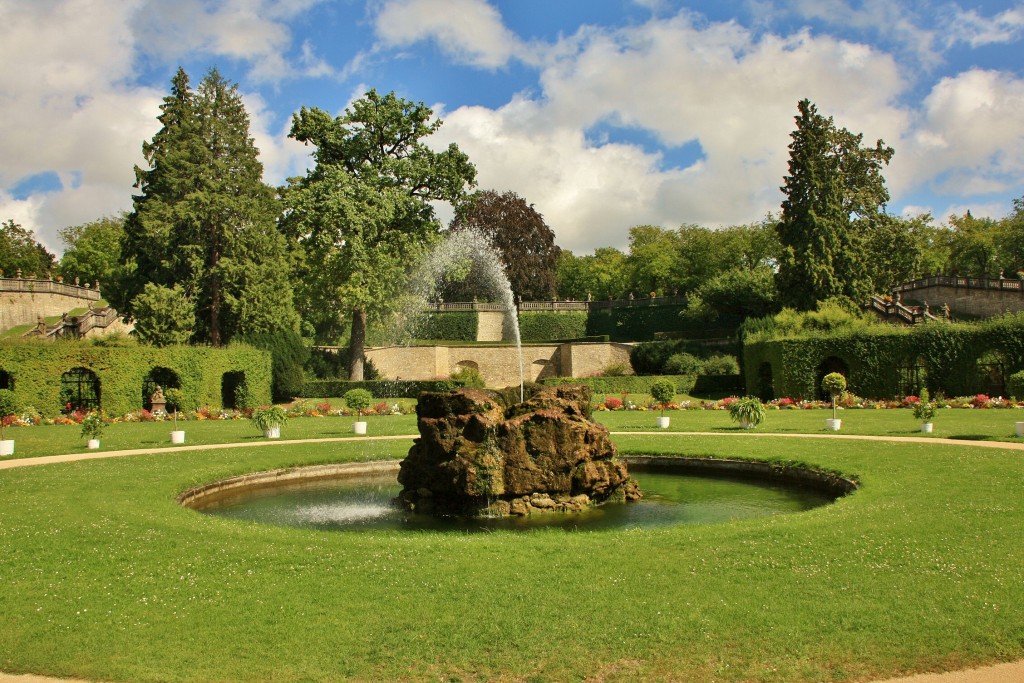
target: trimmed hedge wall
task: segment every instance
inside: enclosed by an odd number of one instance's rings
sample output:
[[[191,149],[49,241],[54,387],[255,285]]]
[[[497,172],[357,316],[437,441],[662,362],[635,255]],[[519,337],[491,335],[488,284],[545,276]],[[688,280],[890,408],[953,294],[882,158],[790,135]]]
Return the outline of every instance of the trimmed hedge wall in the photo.
[[[642,394],[649,394],[651,386],[659,380],[667,379],[676,385],[677,393],[688,394],[692,391],[696,381],[696,377],[689,375],[674,375],[648,376],[629,375],[625,376],[576,378],[572,377],[557,377],[543,380],[543,385],[582,384],[589,386],[594,393],[611,394],[633,393]]]
[[[299,396],[305,398],[328,398],[341,397],[349,390],[359,388],[369,390],[375,398],[393,398],[416,397],[423,391],[449,391],[464,386],[462,382],[454,380],[425,380],[421,381],[405,380],[387,380],[355,381],[336,379],[326,379],[322,380],[308,380],[303,386]]]
[[[64,373],[80,367],[95,373],[100,383],[100,407],[113,416],[143,409],[142,390],[144,381],[154,368],[166,368],[177,374],[187,410],[199,407],[222,408],[221,394],[224,375],[230,372],[243,372],[249,401],[255,405],[270,403],[271,361],[268,353],[243,344],[233,344],[224,348],[173,346],[159,348],[135,343],[105,344],[71,341],[57,342],[13,342],[0,345],[0,370],[10,373],[19,402],[22,406],[32,406],[45,416],[57,416],[64,410],[61,400],[61,378]]]
[[[476,312],[438,312],[426,315],[416,331],[416,337],[420,339],[452,341],[476,341],[478,333],[479,319]]]
[[[570,340],[582,338],[587,335],[587,322],[588,314],[584,311],[567,311],[563,312],[547,311],[524,311],[519,314],[520,337],[523,342],[546,342],[558,340]]]
[[[973,324],[928,324],[907,328],[889,327],[835,334],[820,333],[793,338],[749,342],[744,347],[744,363],[747,392],[765,398],[773,397],[814,398],[820,395],[818,384],[822,375],[837,368],[837,364],[845,366],[849,392],[866,398],[893,398],[920,388],[909,384],[913,380],[912,368],[916,366],[924,370],[923,383],[933,395],[961,396],[994,391],[991,370],[978,364],[987,353],[997,357],[1004,381],[1014,372],[1024,369],[1024,314],[1014,314]]]

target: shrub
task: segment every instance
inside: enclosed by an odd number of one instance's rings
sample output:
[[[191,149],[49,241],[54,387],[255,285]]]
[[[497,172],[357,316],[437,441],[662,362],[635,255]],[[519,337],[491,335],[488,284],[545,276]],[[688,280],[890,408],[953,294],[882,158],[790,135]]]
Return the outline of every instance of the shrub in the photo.
[[[477,388],[485,388],[485,382],[479,370],[476,368],[466,366],[460,368],[455,372],[450,375],[451,379],[466,387]]]
[[[104,413],[94,410],[85,415],[81,423],[81,437],[87,439],[100,439],[103,432],[107,425]]]
[[[652,384],[650,388],[650,394],[655,401],[661,406],[662,416],[664,412],[665,406],[674,399],[676,392],[676,387],[674,383],[666,379],[660,379]]]
[[[766,416],[766,411],[764,406],[758,397],[747,396],[733,401],[728,404],[731,419],[739,423],[744,426],[754,427],[763,422]]]
[[[913,414],[915,418],[923,422],[930,422],[933,420],[936,410],[934,403],[931,402],[927,388],[921,388],[919,399],[913,406]]]
[[[740,374],[740,366],[735,356],[720,354],[716,354],[705,360],[704,359],[702,370],[699,374],[708,375],[736,375]]]
[[[346,404],[350,409],[356,411],[357,416],[361,415],[370,405],[373,399],[373,395],[365,389],[360,389],[352,389],[346,392],[343,397]]]
[[[668,358],[664,365],[664,371],[669,374],[682,375],[698,375],[702,373],[704,363],[699,358],[692,354],[687,352],[681,352],[674,354]]]
[[[847,384],[845,377],[836,371],[825,375],[822,379],[821,384],[822,391],[831,396],[832,401],[833,419],[836,417],[836,408],[837,398],[845,391]]]
[[[1019,399],[1024,399],[1024,371],[1019,371],[1010,375],[1007,381],[1007,390],[1010,395]]]
[[[399,398],[406,397],[415,398],[423,391],[438,392],[450,391],[462,386],[459,382],[451,379],[429,380],[379,380],[353,381],[345,379],[325,379],[321,380],[308,380],[303,386],[300,396],[312,398],[343,397],[346,392],[355,388],[365,388],[375,396],[382,398]]]
[[[289,330],[281,330],[270,332],[241,336],[237,340],[267,351],[271,354],[272,372],[271,392],[273,401],[284,401],[291,400],[301,391],[304,381],[304,366],[310,358],[310,350],[296,331]]]
[[[627,376],[632,374],[632,369],[628,363],[622,362],[612,363],[605,367],[601,372],[601,376],[610,377],[618,377]]]
[[[475,342],[478,334],[478,316],[476,312],[439,312],[427,314],[418,323],[414,332],[415,336],[420,339]]]
[[[653,383],[661,379],[667,379],[675,385],[677,394],[688,394],[692,391],[696,378],[691,375],[672,375],[650,376],[631,375],[620,377],[591,377],[581,378],[567,377],[546,379],[542,382],[546,385],[571,384],[584,384],[590,387],[593,393],[612,394],[622,394],[626,393],[649,394]]]
[[[4,433],[4,429],[9,418],[17,413],[19,408],[14,392],[8,389],[0,389],[0,440],[5,439]]]
[[[273,428],[283,426],[287,421],[287,413],[283,407],[276,405],[255,408],[250,417],[251,422],[257,430],[264,433]]]

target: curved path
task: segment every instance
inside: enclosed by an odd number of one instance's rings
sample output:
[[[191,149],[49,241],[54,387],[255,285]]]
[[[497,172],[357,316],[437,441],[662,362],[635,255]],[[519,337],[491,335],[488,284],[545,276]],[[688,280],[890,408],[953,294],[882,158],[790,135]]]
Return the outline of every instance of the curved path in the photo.
[[[303,443],[326,443],[365,440],[411,440],[419,435],[406,435],[342,437],[201,445],[77,453],[0,461],[0,470],[56,463],[158,453],[167,453],[219,449],[262,447]],[[821,438],[845,440],[890,441],[952,445],[976,448],[996,448],[1024,451],[1024,442],[974,441],[943,438],[826,434],[805,434],[758,432],[696,432],[637,431],[633,432],[609,432],[615,436],[661,436],[668,435],[691,436],[742,436],[796,438]],[[927,673],[885,680],[876,683],[1021,683],[1024,679],[1024,660],[944,673]],[[89,683],[80,679],[62,679],[31,675],[16,675],[0,672],[0,683]]]

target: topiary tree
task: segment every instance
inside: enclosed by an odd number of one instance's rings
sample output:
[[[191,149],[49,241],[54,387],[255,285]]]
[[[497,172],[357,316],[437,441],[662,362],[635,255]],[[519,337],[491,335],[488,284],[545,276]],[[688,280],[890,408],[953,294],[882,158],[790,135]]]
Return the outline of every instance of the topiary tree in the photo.
[[[838,397],[846,390],[847,385],[846,378],[841,374],[837,372],[833,372],[824,376],[821,381],[821,387],[823,391],[831,396],[831,400],[833,413],[833,419],[836,419],[836,405]]]
[[[660,405],[662,418],[664,415],[665,406],[672,401],[676,393],[676,387],[674,383],[668,380],[658,380],[651,385],[650,389],[650,393],[653,398]]]
[[[351,409],[356,411],[357,417],[370,406],[373,399],[372,393],[365,389],[352,389],[345,393],[343,398],[347,406]]]
[[[10,418],[16,414],[19,409],[19,405],[14,392],[8,389],[0,389],[0,440],[5,440],[4,430],[6,427]]]

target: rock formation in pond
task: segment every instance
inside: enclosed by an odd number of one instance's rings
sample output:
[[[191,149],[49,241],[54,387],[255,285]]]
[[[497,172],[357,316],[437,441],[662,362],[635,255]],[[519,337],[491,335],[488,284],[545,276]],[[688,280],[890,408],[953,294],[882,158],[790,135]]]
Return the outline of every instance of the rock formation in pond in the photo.
[[[525,515],[540,511],[575,511],[612,499],[637,500],[641,495],[610,439],[606,428],[590,419],[590,388],[578,384],[545,388],[527,401],[506,407],[503,393],[478,389],[461,389],[449,392],[421,394],[417,406],[419,437],[401,464],[398,480],[404,487],[399,499],[408,509],[426,513],[464,515]]]

